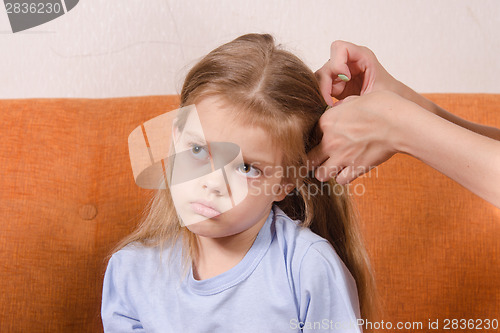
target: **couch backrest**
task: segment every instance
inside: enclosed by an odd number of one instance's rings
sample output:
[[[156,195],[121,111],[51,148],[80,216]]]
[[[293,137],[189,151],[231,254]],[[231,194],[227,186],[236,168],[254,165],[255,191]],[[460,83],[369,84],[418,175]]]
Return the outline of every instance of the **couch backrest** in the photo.
[[[116,242],[132,230],[137,222],[151,192],[137,188],[133,179],[128,155],[127,138],[130,132],[144,121],[177,107],[178,96],[149,96],[109,99],[48,99],[0,100],[0,210],[1,214],[0,233],[0,332],[97,332],[102,330],[99,314],[102,283],[107,257]],[[426,325],[429,319],[464,318],[481,319],[492,318],[500,313],[500,210],[483,201],[439,173],[408,156],[397,156],[351,185],[359,207],[364,234],[377,276],[379,290],[384,304],[386,321],[422,321]],[[500,95],[431,95],[430,97],[449,110],[466,118],[500,127]]]

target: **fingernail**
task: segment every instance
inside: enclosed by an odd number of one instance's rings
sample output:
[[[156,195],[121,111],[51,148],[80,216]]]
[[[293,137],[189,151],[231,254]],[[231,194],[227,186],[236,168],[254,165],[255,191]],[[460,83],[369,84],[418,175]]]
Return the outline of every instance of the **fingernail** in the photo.
[[[350,80],[346,75],[342,74],[338,74],[338,76],[342,81],[347,82]]]
[[[317,169],[315,173],[315,177],[318,181],[322,182],[323,180],[322,181],[323,177],[322,173],[318,168],[318,171]]]

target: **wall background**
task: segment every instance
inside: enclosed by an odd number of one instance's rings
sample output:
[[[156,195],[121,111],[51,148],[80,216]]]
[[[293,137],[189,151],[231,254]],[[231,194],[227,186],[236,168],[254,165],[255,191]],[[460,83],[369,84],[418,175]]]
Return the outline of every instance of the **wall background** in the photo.
[[[341,39],[368,46],[372,49],[390,73],[419,92],[469,92],[500,93],[500,0],[427,0],[413,1],[391,0],[318,0],[314,1],[286,0],[220,1],[146,0],[80,0],[79,4],[71,11],[55,20],[23,32],[12,34],[4,6],[0,4],[0,98],[65,97],[85,97],[94,98],[170,94],[179,93],[184,74],[199,58],[215,47],[242,34],[250,32],[268,32],[274,34],[277,40],[299,56],[315,71],[329,58],[329,48],[332,40]]]

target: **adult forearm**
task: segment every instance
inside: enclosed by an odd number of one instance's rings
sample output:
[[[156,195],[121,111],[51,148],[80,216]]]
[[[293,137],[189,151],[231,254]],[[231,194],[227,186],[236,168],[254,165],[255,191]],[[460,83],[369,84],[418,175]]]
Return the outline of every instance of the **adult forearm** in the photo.
[[[399,95],[417,104],[423,108],[457,125],[470,130],[474,132],[491,138],[496,140],[500,140],[500,129],[493,127],[471,122],[459,117],[447,111],[418,93],[401,82],[398,81],[393,88]]]
[[[460,127],[432,113],[426,112],[416,105],[409,110],[405,110],[398,119],[405,124],[400,127],[402,131],[398,135],[397,149],[401,152],[409,154],[419,159],[457,182],[479,196],[500,208],[500,142]]]

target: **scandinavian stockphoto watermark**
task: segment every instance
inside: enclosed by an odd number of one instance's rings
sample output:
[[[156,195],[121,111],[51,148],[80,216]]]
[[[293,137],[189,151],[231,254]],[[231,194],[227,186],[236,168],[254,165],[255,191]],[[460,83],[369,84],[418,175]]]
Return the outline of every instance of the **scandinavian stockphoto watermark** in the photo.
[[[78,4],[79,0],[3,0],[13,33],[15,33],[29,29],[43,24],[53,20],[65,14],[74,8]]]

